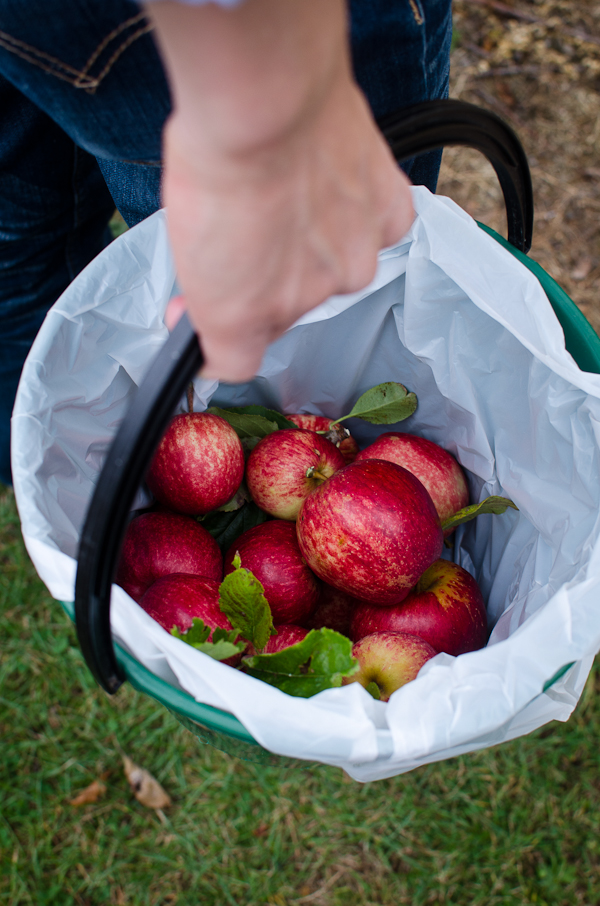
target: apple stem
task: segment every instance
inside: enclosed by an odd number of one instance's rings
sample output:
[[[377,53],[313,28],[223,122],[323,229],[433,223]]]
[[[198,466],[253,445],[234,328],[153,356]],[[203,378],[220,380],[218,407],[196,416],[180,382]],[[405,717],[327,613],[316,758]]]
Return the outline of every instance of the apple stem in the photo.
[[[190,382],[187,389],[187,397],[188,413],[193,415],[194,409],[194,386],[193,382]]]

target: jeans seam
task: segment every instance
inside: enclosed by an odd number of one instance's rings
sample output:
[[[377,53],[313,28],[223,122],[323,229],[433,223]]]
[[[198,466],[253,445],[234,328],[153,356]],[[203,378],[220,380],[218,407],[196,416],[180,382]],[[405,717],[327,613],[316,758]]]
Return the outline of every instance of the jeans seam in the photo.
[[[153,24],[146,20],[141,12],[122,23],[100,42],[91,55],[81,71],[55,57],[0,30],[0,46],[46,72],[69,83],[74,87],[93,94],[110,71],[117,60],[133,42],[153,29]],[[141,26],[124,40],[116,49],[96,78],[90,75],[89,71],[100,55],[113,40],[126,29],[138,23],[142,22]]]

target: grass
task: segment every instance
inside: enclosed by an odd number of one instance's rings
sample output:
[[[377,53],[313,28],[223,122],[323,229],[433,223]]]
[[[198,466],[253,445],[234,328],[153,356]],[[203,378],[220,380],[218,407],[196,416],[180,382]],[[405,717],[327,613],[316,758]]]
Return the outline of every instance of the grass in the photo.
[[[84,666],[71,624],[37,579],[22,545],[12,492],[0,489],[0,604],[3,614],[0,671],[0,728],[2,747],[0,774],[0,902],[6,906],[152,906],[212,904],[287,906],[294,904],[381,906],[440,904],[462,906],[594,904],[600,902],[599,676],[593,672],[577,711],[567,724],[554,724],[510,744],[421,769],[395,779],[364,785],[354,784],[339,770],[317,766],[304,769],[246,763],[198,742],[168,711],[126,686],[112,699],[99,690]],[[143,807],[132,795],[121,768],[122,751],[156,775],[174,800],[163,816]],[[68,803],[83,787],[103,776],[107,793],[94,804],[77,808]]]

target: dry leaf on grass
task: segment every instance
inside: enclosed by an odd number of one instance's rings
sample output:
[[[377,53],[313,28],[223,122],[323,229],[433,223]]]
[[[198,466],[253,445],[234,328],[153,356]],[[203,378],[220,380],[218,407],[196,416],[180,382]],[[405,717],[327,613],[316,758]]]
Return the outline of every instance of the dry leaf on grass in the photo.
[[[127,756],[123,756],[123,761],[124,771],[133,792],[137,800],[144,806],[158,810],[167,807],[171,805],[171,799],[155,778],[146,770],[133,763]]]
[[[79,806],[94,803],[106,793],[106,785],[100,781],[95,780],[84,789],[73,799],[69,801],[69,804],[73,806]]]

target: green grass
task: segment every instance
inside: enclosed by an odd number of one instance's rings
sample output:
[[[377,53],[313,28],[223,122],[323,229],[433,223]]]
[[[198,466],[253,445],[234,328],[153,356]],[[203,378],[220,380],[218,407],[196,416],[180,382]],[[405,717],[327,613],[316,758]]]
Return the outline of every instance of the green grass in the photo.
[[[577,711],[567,724],[554,724],[514,743],[418,770],[398,778],[360,786],[336,769],[320,767],[305,769],[245,763],[202,744],[155,702],[125,686],[111,699],[98,689],[84,666],[71,624],[37,579],[22,546],[12,493],[0,490],[0,604],[2,611],[0,678],[1,789],[0,794],[0,904],[40,904],[90,906],[200,906],[291,906],[296,903],[320,906],[385,906],[438,904],[464,906],[596,904],[600,901],[600,783],[598,675],[593,673]],[[121,751],[155,774],[174,800],[163,819],[134,800],[121,770]],[[68,800],[100,775],[106,775],[107,794],[95,804],[76,808]]]

